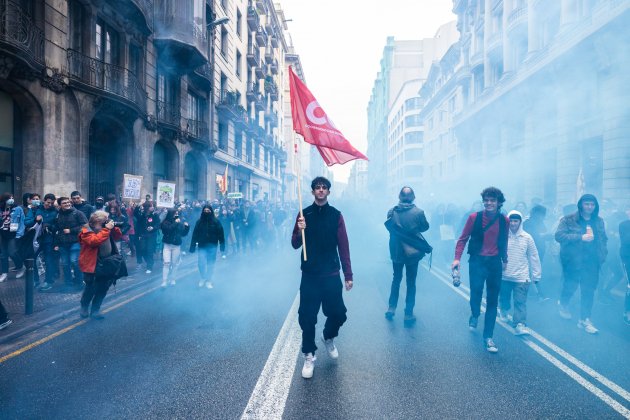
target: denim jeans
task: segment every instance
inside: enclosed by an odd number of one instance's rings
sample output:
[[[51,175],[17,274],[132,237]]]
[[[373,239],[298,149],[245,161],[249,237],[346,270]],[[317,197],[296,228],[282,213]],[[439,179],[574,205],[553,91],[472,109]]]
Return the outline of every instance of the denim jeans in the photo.
[[[413,310],[415,305],[416,289],[416,281],[419,261],[409,263],[393,263],[393,277],[389,301],[389,308],[396,308],[398,303],[400,286],[403,275],[403,267],[406,267],[406,287],[405,314],[409,315],[413,314]]]
[[[73,243],[71,244],[65,244],[59,245],[59,249],[62,269],[64,274],[64,282],[67,284],[81,284],[83,280],[83,276],[78,265],[78,261],[80,250],[80,243]],[[72,279],[71,267],[74,272],[74,282]]]
[[[15,233],[7,232],[3,231],[0,235],[0,272],[3,274],[8,273],[9,269],[9,256],[13,261],[16,269],[21,269],[23,265],[22,259],[18,251],[17,240],[15,237]]]
[[[40,248],[39,252],[42,254],[45,266],[45,282],[52,285],[58,277],[59,273],[59,253],[56,251],[54,251],[54,247],[52,242],[45,242],[40,244]]]
[[[201,278],[202,281],[209,282],[212,280],[212,277],[217,254],[217,246],[207,246],[198,248],[198,266]]]
[[[176,270],[180,263],[181,247],[180,245],[175,245],[164,243],[163,252],[163,267],[162,278],[165,283],[170,275],[174,276]]]
[[[496,321],[498,298],[501,286],[502,274],[502,262],[500,256],[482,256],[476,255],[470,257],[469,266],[469,272],[471,296],[470,304],[472,316],[479,317],[484,285],[486,285],[486,312],[484,322],[483,338],[492,338]]]
[[[563,262],[563,284],[560,301],[563,306],[568,306],[573,295],[579,286],[581,295],[580,306],[580,320],[590,318],[593,304],[594,296],[599,280],[600,266],[596,263],[587,263],[580,265]]]
[[[524,282],[502,281],[500,293],[499,304],[500,310],[507,313],[511,307],[512,294],[513,296],[514,304],[513,321],[514,325],[521,323],[526,324],[527,308],[527,297],[530,284],[529,282]]]

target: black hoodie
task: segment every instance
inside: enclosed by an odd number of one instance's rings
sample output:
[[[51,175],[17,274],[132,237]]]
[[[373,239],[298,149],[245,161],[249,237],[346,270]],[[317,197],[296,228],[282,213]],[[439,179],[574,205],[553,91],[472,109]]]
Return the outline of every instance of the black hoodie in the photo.
[[[201,248],[220,245],[221,252],[225,252],[225,240],[223,227],[214,214],[211,205],[207,205],[203,207],[201,215],[194,228],[189,252],[194,253],[197,245]],[[209,213],[204,213],[203,209],[208,208],[212,211]]]
[[[583,264],[594,263],[600,265],[605,261],[607,254],[607,243],[608,239],[606,233],[603,219],[599,215],[599,205],[597,199],[592,194],[584,194],[577,203],[578,211],[572,214],[565,216],[561,219],[555,235],[556,241],[560,243],[561,247],[560,256],[563,264],[576,264],[580,266]],[[595,209],[588,221],[581,216],[581,209],[583,201],[591,201],[595,203]],[[593,230],[594,239],[591,243],[582,241],[582,237],[586,232],[588,224]]]

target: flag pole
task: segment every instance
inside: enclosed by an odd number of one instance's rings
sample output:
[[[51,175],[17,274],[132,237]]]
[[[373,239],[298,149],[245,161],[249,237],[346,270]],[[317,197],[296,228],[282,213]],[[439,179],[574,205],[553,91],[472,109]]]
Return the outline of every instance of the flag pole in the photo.
[[[295,140],[295,133],[294,136],[294,144],[297,166],[298,166],[297,175],[297,187],[299,206],[299,213],[301,218],[303,218],[303,212],[301,186],[301,157],[298,153],[298,144]],[[302,241],[302,245],[303,255],[304,261],[307,261],[307,254],[305,238],[305,230],[301,230]]]

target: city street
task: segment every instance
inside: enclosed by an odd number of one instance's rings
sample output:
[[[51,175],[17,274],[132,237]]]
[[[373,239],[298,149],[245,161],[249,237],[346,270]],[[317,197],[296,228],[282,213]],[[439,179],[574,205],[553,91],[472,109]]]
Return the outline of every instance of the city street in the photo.
[[[420,271],[416,312],[419,321],[414,328],[403,328],[401,307],[393,323],[383,317],[389,291],[390,266],[381,246],[354,258],[355,289],[344,293],[349,318],[337,341],[340,357],[331,361],[321,344],[312,380],[301,378],[300,332],[293,303],[298,289],[299,271],[297,251],[282,250],[239,261],[222,261],[217,265],[214,290],[197,289],[195,274],[188,274],[174,288],[145,290],[138,298],[108,310],[105,321],[72,321],[59,336],[24,351],[24,347],[0,355],[0,403],[4,418],[252,418],[358,418],[365,419],[442,418],[617,418],[628,417],[630,380],[626,358],[630,338],[620,316],[620,308],[596,305],[594,316],[602,331],[596,336],[587,335],[572,322],[559,320],[554,303],[529,301],[530,326],[537,333],[526,339],[517,338],[499,324],[494,335],[500,350],[495,356],[483,348],[480,330],[470,333],[467,326],[469,312],[465,285],[455,291],[441,267]],[[360,240],[351,236],[354,251],[361,252]],[[32,334],[31,342],[44,337]]]

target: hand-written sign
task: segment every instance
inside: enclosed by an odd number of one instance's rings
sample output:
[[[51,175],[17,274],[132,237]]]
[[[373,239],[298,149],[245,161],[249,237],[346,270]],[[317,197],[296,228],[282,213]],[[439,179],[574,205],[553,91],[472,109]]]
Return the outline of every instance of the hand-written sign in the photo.
[[[128,174],[124,174],[123,189],[123,198],[140,200],[141,195],[141,191],[143,176],[132,175]]]

